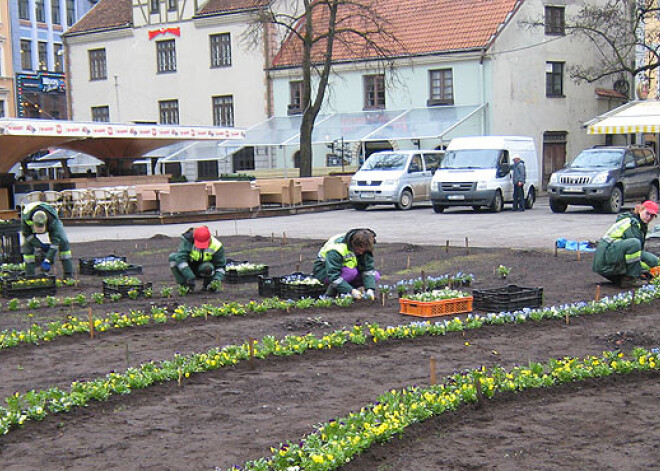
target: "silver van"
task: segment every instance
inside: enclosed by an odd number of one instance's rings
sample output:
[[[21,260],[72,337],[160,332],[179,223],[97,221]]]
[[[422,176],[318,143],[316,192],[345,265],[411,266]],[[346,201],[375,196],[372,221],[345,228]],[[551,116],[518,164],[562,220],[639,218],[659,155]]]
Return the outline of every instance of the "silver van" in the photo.
[[[349,200],[354,208],[358,210],[365,210],[369,205],[380,204],[393,204],[399,209],[404,210],[411,209],[413,202],[430,201],[431,180],[444,155],[444,151],[432,150],[401,150],[399,151],[383,151],[372,154],[352,178],[349,187]]]

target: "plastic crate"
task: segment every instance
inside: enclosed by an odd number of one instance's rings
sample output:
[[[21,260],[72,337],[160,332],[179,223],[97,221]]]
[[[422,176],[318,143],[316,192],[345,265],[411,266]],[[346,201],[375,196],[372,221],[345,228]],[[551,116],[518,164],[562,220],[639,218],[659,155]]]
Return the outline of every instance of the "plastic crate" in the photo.
[[[314,276],[298,272],[293,273],[293,274],[280,277],[274,278],[274,285],[279,297],[286,299],[299,299],[303,297],[318,298],[326,292],[327,287],[323,284],[308,285],[306,284],[299,284],[289,283],[292,281],[300,280]]]
[[[133,275],[138,275],[142,274],[142,265],[129,265],[126,269],[112,270],[100,270],[94,269],[92,274],[99,276],[106,276],[106,277],[110,276]]]
[[[12,220],[9,222],[0,223],[0,262],[7,263],[18,263],[22,261],[22,257],[20,249],[20,221]]]
[[[225,269],[225,278],[223,281],[228,284],[234,284],[255,282],[259,282],[259,276],[267,277],[269,273],[269,267],[264,265],[264,268],[248,272],[239,273],[233,270],[228,270],[227,267],[233,264],[238,265],[244,263],[251,263],[247,261],[241,261],[227,260],[227,266]]]
[[[465,297],[461,298],[456,298],[446,299],[429,302],[423,302],[402,298],[399,299],[400,309],[399,313],[411,316],[428,318],[429,317],[436,317],[471,312],[473,305],[473,297]]]
[[[277,290],[275,286],[274,279],[266,277],[262,275],[258,275],[258,292],[259,296],[266,297],[270,297],[279,296],[279,292]]]
[[[16,277],[6,278],[2,279],[2,296],[6,298],[26,298],[52,296],[56,294],[57,287],[56,282],[56,277],[52,275],[36,275],[34,276]],[[31,285],[31,280],[41,280],[38,285]]]
[[[126,257],[121,257],[114,255],[107,255],[109,256],[99,257],[79,258],[79,273],[85,275],[93,275],[97,274],[97,270],[94,269],[94,266],[98,263],[106,261],[119,261],[126,262]]]
[[[109,285],[104,279],[103,284],[103,293],[104,297],[109,298],[115,294],[120,294],[124,297],[129,297],[129,292],[135,290],[138,292],[138,296],[144,296],[144,290],[152,288],[152,283],[142,283],[138,285],[131,284],[129,285]]]
[[[658,267],[653,267],[650,269],[650,273],[651,277],[656,277],[660,276],[660,266],[656,266]]]
[[[474,298],[474,308],[480,310],[493,312],[510,311],[525,308],[536,308],[542,306],[543,288],[532,288],[522,287],[515,285],[509,285],[505,287],[489,289],[474,289],[472,294]]]

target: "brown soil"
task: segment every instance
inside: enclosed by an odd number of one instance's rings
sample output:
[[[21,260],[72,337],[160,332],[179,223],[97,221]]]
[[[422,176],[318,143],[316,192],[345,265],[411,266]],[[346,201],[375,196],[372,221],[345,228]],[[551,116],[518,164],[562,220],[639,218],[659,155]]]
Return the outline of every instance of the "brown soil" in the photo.
[[[489,327],[458,334],[307,353],[295,357],[268,359],[193,376],[183,382],[159,385],[25,425],[0,438],[2,469],[179,470],[224,468],[270,454],[269,448],[285,441],[297,441],[317,424],[356,410],[389,389],[429,383],[429,358],[434,357],[440,377],[463,369],[500,364],[506,366],[564,356],[583,356],[617,348],[654,347],[660,344],[656,303],[626,311],[572,319],[570,323],[556,321]],[[436,469],[651,469],[658,463],[660,431],[654,424],[659,411],[660,382],[657,373],[594,381],[493,399],[480,409],[468,407],[411,428],[399,439],[370,449],[344,468],[353,470]],[[280,338],[290,334],[321,333],[369,321],[391,326],[419,319],[398,314],[398,301],[393,297],[384,303],[361,301],[348,308],[280,311],[229,318],[192,319],[164,325],[122,329],[96,336],[74,335],[37,346],[25,346],[0,351],[0,398],[31,389],[66,388],[72,381],[87,380],[153,360],[169,359],[176,351],[184,354],[270,335]],[[592,299],[602,279],[590,271],[592,255],[561,252],[520,251],[432,247],[378,243],[376,261],[385,283],[426,275],[473,273],[477,279],[471,288],[490,288],[512,283],[527,287],[543,287],[545,306]],[[230,237],[222,238],[230,258],[269,264],[271,275],[284,275],[300,269],[308,274],[321,241]],[[167,266],[167,255],[178,245],[175,239],[157,237],[147,240],[74,244],[74,256],[126,255],[130,263],[144,265],[143,280],[153,282],[157,295],[162,285],[174,285]],[[224,286],[220,294],[196,293],[183,297],[125,300],[91,306],[95,315],[163,305],[217,303],[258,299],[256,283]],[[30,321],[44,322],[69,315],[88,316],[88,307],[7,310],[7,300],[3,300],[0,328],[24,328]],[[59,289],[57,298],[101,291],[100,277],[80,276],[80,286]],[[500,264],[513,268],[508,280],[499,279],[494,270]],[[612,285],[602,284],[603,297],[621,291]]]

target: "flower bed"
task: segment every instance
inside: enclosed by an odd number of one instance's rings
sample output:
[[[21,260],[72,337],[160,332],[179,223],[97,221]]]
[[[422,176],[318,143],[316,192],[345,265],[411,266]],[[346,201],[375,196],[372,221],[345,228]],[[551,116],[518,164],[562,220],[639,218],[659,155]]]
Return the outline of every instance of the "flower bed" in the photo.
[[[225,282],[229,284],[233,284],[253,282],[257,282],[260,276],[268,276],[269,267],[264,264],[257,264],[246,261],[238,261],[228,260],[225,269],[226,271]]]
[[[409,315],[419,317],[435,317],[470,312],[472,311],[472,306],[473,298],[465,293],[461,291],[449,289],[444,289],[408,295],[399,299],[400,309],[400,314]]]
[[[2,280],[2,296],[6,298],[23,298],[43,296],[53,296],[56,292],[57,286],[56,277],[51,275],[38,275],[33,277],[11,278],[6,278]]]

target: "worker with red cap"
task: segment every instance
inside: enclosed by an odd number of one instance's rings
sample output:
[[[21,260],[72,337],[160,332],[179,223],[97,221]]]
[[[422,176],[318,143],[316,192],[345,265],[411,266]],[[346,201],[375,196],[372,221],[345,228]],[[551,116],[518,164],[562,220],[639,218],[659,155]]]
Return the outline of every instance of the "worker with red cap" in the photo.
[[[636,206],[632,212],[619,215],[616,222],[608,229],[606,233],[599,241],[597,250],[594,256],[593,270],[624,288],[631,288],[637,286],[644,270],[658,266],[659,260],[657,256],[644,250],[644,246],[649,223],[658,216],[658,204],[654,201],[648,200]]]
[[[178,251],[169,255],[170,268],[176,280],[180,285],[189,287],[191,291],[195,289],[196,279],[202,279],[204,289],[212,289],[211,282],[215,280],[222,281],[225,276],[226,261],[224,248],[221,242],[212,236],[208,227],[203,225],[188,230],[181,235]]]

